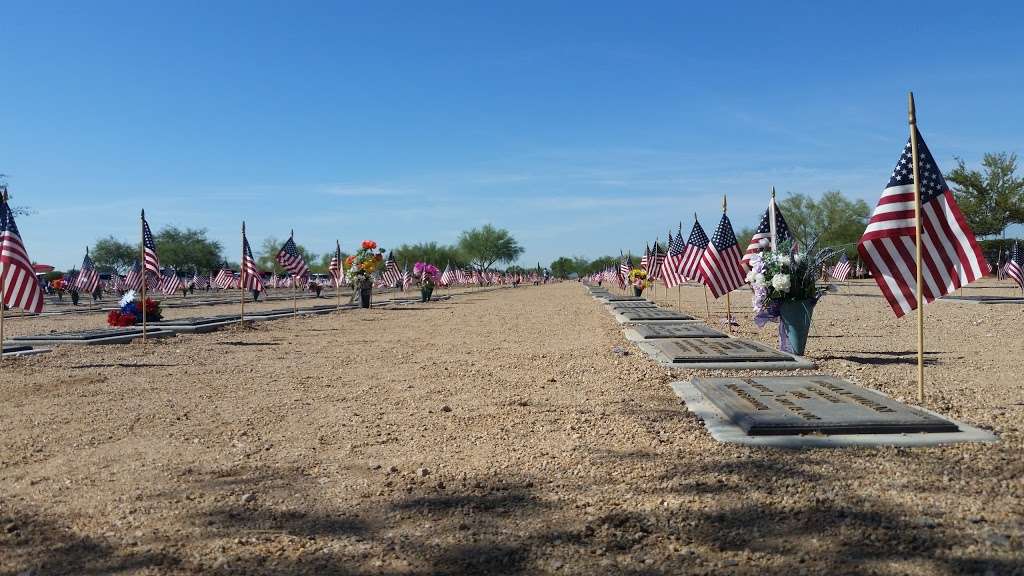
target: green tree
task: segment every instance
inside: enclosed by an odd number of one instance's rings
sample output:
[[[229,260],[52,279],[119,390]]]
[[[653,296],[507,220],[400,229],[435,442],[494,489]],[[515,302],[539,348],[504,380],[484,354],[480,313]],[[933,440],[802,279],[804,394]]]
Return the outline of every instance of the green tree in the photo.
[[[557,278],[567,278],[571,273],[576,272],[576,264],[572,258],[562,256],[550,264],[551,274]]]
[[[849,199],[838,191],[828,191],[817,200],[802,194],[791,194],[779,203],[779,207],[791,231],[799,242],[804,243],[816,241],[819,247],[832,247],[845,250],[852,257],[856,251],[856,244],[864,232],[870,212],[870,207],[863,199]]]
[[[985,153],[982,162],[983,171],[969,170],[962,159],[957,158],[957,166],[945,176],[954,185],[952,189],[957,202],[973,232],[979,236],[993,236],[1002,234],[1010,224],[1024,223],[1024,178],[1016,176],[1016,155],[1004,153]]]
[[[745,252],[746,248],[749,244],[751,239],[755,233],[755,229],[746,225],[736,233],[737,241],[741,251]]]
[[[180,272],[193,271],[206,271],[217,269],[224,260],[221,243],[207,238],[205,229],[181,229],[174,226],[167,226],[154,236],[154,240],[160,260],[161,265],[167,267],[173,267]]]
[[[496,228],[488,223],[480,228],[475,228],[461,233],[458,242],[458,249],[469,264],[480,270],[488,270],[497,262],[513,263],[524,251],[508,230]]]
[[[411,268],[417,262],[424,262],[433,264],[442,270],[449,261],[454,268],[462,265],[463,259],[456,246],[448,245],[442,245],[435,242],[413,244],[403,244],[394,249],[394,257],[399,264],[408,263]]]
[[[276,262],[276,257],[285,241],[281,241],[274,237],[267,237],[262,241],[256,261],[257,265],[261,270],[267,271],[271,271],[279,275],[284,273],[284,269]],[[296,249],[313,272],[318,272],[313,269],[313,265],[317,264],[319,256],[315,253],[308,250],[303,246],[296,243]],[[327,260],[329,264],[330,256],[327,256]]]
[[[334,250],[321,255],[318,261],[314,263],[309,263],[310,268],[313,273],[323,274],[327,273],[332,259],[335,255]],[[341,253],[342,261],[350,255],[343,251]]]
[[[619,262],[619,258],[614,256],[601,256],[590,261],[582,272],[584,274],[591,274],[602,271],[610,267],[618,267]]]
[[[97,240],[90,251],[90,255],[97,269],[103,272],[115,272],[119,274],[125,274],[140,257],[139,246],[121,241],[112,236]]]

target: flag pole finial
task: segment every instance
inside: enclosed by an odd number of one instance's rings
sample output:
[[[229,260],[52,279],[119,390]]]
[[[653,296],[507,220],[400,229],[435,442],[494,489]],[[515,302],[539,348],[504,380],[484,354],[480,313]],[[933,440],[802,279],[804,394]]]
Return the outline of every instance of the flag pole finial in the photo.
[[[776,196],[776,191],[774,186],[772,186],[771,195],[772,200],[774,203]]]
[[[727,196],[723,194],[722,208],[724,214],[727,210]]]
[[[908,94],[908,120],[910,125],[916,125],[916,108],[914,98],[912,90]]]

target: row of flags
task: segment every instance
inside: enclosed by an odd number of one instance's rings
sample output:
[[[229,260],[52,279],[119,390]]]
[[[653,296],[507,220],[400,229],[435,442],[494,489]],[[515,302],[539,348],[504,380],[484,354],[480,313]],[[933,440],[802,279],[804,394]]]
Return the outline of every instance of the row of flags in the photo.
[[[660,246],[646,250],[641,264],[650,278],[664,281],[666,286],[673,287],[689,280],[703,283],[716,298],[743,286],[751,257],[770,245],[794,238],[775,202],[773,190],[772,199],[745,251],[741,252],[729,218],[724,212],[710,240],[696,219],[688,239],[683,243],[681,223],[677,235],[669,234],[667,255],[662,259]],[[990,267],[920,133],[916,131],[921,197],[922,287],[925,302],[930,302],[990,273]],[[857,246],[858,252],[897,317],[916,309],[916,225],[912,147],[909,139]],[[1024,287],[1020,250],[1016,244],[1003,272]],[[851,272],[850,260],[844,255],[828,272],[833,278],[845,280]],[[623,256],[616,277],[622,287],[633,264],[630,258]]]

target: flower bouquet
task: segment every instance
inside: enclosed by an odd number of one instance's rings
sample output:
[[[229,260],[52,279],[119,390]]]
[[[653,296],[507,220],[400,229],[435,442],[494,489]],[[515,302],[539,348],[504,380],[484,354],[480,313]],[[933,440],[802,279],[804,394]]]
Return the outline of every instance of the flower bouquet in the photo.
[[[831,287],[818,285],[817,281],[826,262],[836,254],[834,249],[817,250],[813,242],[807,250],[801,250],[791,241],[782,241],[775,250],[769,249],[767,240],[762,240],[762,251],[750,259],[752,267],[745,280],[753,287],[753,307],[755,314],[755,322],[760,328],[770,321],[779,321],[779,332],[780,350],[800,355],[804,353],[814,307],[818,301]]]
[[[440,273],[437,267],[428,263],[420,262],[416,262],[413,269],[414,276],[419,282],[421,289],[421,301],[426,302],[430,300],[434,288],[440,278]]]
[[[119,309],[109,311],[107,319],[108,325],[116,327],[123,327],[132,326],[142,322],[142,305],[138,302],[137,293],[133,290],[128,290],[119,301]],[[146,317],[147,321],[159,321],[163,318],[159,302],[147,298],[144,304]]]
[[[365,239],[356,253],[348,257],[345,262],[346,270],[346,277],[360,296],[360,303],[362,308],[369,308],[373,282],[372,276],[380,267],[384,259],[384,249],[379,247],[375,241]]]
[[[629,284],[633,287],[634,295],[638,297],[642,295],[643,290],[650,285],[647,272],[640,268],[633,268],[628,275]]]

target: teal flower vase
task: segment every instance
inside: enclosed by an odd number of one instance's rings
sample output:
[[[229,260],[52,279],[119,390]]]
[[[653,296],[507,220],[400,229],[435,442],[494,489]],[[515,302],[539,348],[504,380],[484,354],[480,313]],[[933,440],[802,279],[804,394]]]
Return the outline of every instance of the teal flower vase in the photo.
[[[785,300],[779,303],[779,311],[781,319],[784,323],[786,332],[792,352],[797,355],[804,355],[816,300],[811,299],[803,300]]]

